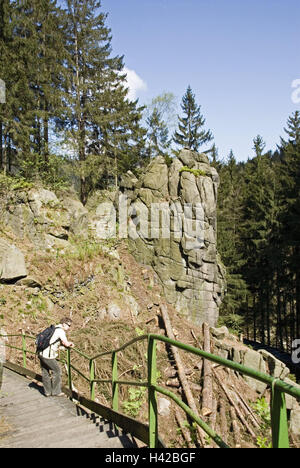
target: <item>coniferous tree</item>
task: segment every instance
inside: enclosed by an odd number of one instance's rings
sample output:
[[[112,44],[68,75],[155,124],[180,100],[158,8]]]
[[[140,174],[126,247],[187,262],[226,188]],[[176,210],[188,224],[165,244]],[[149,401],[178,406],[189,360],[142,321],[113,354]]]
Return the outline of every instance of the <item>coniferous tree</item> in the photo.
[[[2,106],[2,140],[2,157],[4,169],[11,167],[11,155],[14,155],[14,163],[19,171],[29,178],[38,175],[42,170],[47,172],[49,133],[49,122],[53,117],[54,109],[58,115],[61,98],[58,82],[60,74],[59,65],[62,67],[64,44],[60,24],[62,11],[56,7],[55,0],[19,0],[21,1],[3,2],[2,7],[3,12],[0,42],[1,51],[0,68],[0,73],[4,78],[7,90],[5,106]]]
[[[62,119],[57,120],[58,128],[63,128],[68,141],[72,143],[75,156],[73,163],[77,168],[77,173],[80,179],[80,199],[85,205],[90,190],[95,185],[94,176],[96,170],[101,177],[101,170],[109,167],[114,174],[116,181],[118,177],[120,162],[125,151],[131,147],[134,154],[143,137],[143,133],[139,125],[142,109],[137,107],[137,102],[128,102],[125,84],[125,76],[122,72],[124,67],[122,57],[111,57],[111,40],[110,29],[105,26],[106,15],[98,10],[102,4],[96,0],[66,0],[66,17],[67,45],[68,97],[66,103],[66,113]]]
[[[220,185],[218,195],[218,250],[226,267],[226,272],[227,292],[220,311],[221,319],[227,326],[237,329],[241,329],[243,321],[243,314],[245,306],[247,294],[247,285],[241,274],[242,267],[245,263],[242,252],[241,230],[242,218],[242,205],[244,193],[244,186],[242,182],[243,174],[243,165],[237,163],[236,159],[231,151],[225,163],[218,162],[218,169],[220,177]]]
[[[168,148],[170,147],[171,142],[169,138],[169,133],[167,125],[162,119],[162,115],[157,108],[154,108],[151,114],[146,121],[148,128],[147,136],[148,142],[147,146],[148,150],[149,159],[156,157],[161,154],[162,155],[167,155]]]
[[[205,124],[205,120],[201,112],[201,106],[196,104],[195,96],[190,86],[189,85],[186,92],[183,97],[181,106],[184,116],[182,117],[178,117],[178,131],[175,132],[173,139],[175,143],[181,147],[185,147],[195,151],[198,151],[201,146],[209,142],[213,139],[211,131],[203,128]]]
[[[300,274],[299,270],[300,254],[300,242],[299,238],[300,226],[300,112],[297,111],[288,118],[287,126],[284,130],[288,137],[288,139],[281,138],[282,167],[281,174],[282,194],[281,201],[280,224],[280,234],[282,241],[282,248],[285,253],[286,265],[286,277],[289,281],[285,283],[285,288],[289,294],[287,294],[292,300],[288,300],[288,310],[284,312],[288,315],[292,338],[298,337],[300,333]]]
[[[243,248],[246,264],[243,272],[246,280],[250,287],[254,299],[253,304],[253,321],[259,329],[260,340],[264,343],[266,339],[270,344],[270,309],[269,305],[271,294],[272,276],[270,266],[270,252],[269,248],[271,236],[274,227],[276,212],[275,174],[270,161],[269,155],[263,153],[265,146],[263,139],[259,136],[253,140],[254,146],[255,156],[252,160],[248,162],[245,174],[246,189],[245,198],[243,206],[243,237],[244,243]]]

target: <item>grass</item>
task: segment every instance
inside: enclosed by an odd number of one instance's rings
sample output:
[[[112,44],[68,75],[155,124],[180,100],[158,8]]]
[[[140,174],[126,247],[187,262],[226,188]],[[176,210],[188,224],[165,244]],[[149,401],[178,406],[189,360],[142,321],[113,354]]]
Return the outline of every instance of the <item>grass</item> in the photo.
[[[206,176],[207,175],[206,172],[200,169],[193,169],[186,166],[183,166],[179,171],[179,173],[187,172],[191,173],[196,177],[202,176]]]

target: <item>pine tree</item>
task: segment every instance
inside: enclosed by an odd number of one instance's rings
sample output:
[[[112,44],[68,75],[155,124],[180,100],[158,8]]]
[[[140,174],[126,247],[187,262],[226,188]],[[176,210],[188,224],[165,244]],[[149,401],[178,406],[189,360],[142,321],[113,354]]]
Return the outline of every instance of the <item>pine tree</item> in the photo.
[[[276,175],[274,171],[269,153],[264,153],[265,144],[262,137],[258,136],[253,140],[254,146],[255,156],[252,160],[248,161],[245,174],[246,189],[243,207],[243,250],[246,261],[246,265],[243,269],[243,274],[248,284],[252,294],[252,303],[254,330],[255,335],[259,328],[260,339],[263,343],[267,340],[270,345],[271,337],[271,308],[270,299],[272,296],[273,274],[271,266],[270,248],[273,230],[276,224],[277,208],[276,195]]]
[[[22,0],[2,3],[3,12],[0,42],[1,51],[0,66],[0,74],[4,76],[7,90],[5,107],[2,105],[0,119],[2,123],[2,157],[4,169],[10,168],[13,153],[18,170],[22,170],[25,176],[31,178],[38,175],[43,167],[44,172],[48,169],[44,164],[48,158],[48,125],[54,111],[58,113],[61,100],[60,90],[57,85],[59,80],[59,72],[58,67],[63,61],[61,54],[64,49],[64,43],[60,26],[60,17],[61,11],[57,8],[54,0]]]
[[[142,116],[143,107],[137,107],[137,101],[133,102],[127,99],[127,88],[120,85],[114,89],[109,91],[107,95],[107,107],[103,109],[103,113],[107,118],[100,123],[97,122],[94,129],[98,136],[92,145],[95,143],[99,145],[99,152],[95,156],[98,166],[98,170],[107,171],[109,167],[109,173],[114,176],[115,186],[118,186],[119,176],[130,169],[133,172],[142,165],[144,142],[146,130],[141,127],[140,123]],[[89,154],[95,154],[94,150],[89,147]],[[103,164],[103,157],[109,165]]]
[[[156,157],[159,155],[163,155],[167,156],[167,151],[170,146],[171,142],[169,138],[169,133],[167,125],[162,119],[162,115],[157,108],[154,108],[151,114],[146,121],[148,128],[147,136],[148,140],[148,149],[149,159]]]
[[[124,76],[123,72],[123,57],[111,57],[111,38],[110,29],[105,26],[106,15],[99,11],[101,4],[96,0],[66,0],[66,29],[68,37],[67,46],[68,55],[66,69],[68,73],[68,97],[66,103],[66,112],[63,118],[57,120],[57,126],[64,129],[67,141],[73,145],[75,156],[74,160],[80,180],[80,199],[85,205],[89,193],[95,182],[94,175],[96,170],[99,178],[108,166],[113,172],[117,183],[121,158],[130,146],[134,154],[143,136],[139,124],[141,117],[141,109],[137,107],[137,102],[128,102]]]
[[[280,225],[280,234],[282,241],[282,249],[285,253],[286,267],[285,288],[289,293],[289,297],[293,299],[289,301],[289,308],[288,313],[290,317],[290,326],[292,338],[298,337],[300,333],[300,275],[299,271],[300,253],[300,240],[299,236],[300,228],[300,112],[296,111],[287,121],[287,128],[284,129],[288,137],[288,141],[281,138],[282,165],[281,176],[282,193],[281,200]]]
[[[243,176],[243,165],[237,163],[232,150],[225,163],[218,162],[218,169],[220,177],[220,185],[218,195],[218,250],[226,268],[227,293],[224,300],[220,311],[221,319],[226,325],[236,329],[241,327],[243,320],[243,315],[248,291],[246,283],[241,274],[241,270],[245,262],[242,252],[241,230],[242,218],[242,205],[244,193],[244,186],[242,182]]]
[[[178,125],[178,131],[176,131],[173,138],[175,143],[181,147],[185,147],[195,151],[198,151],[201,146],[210,142],[213,138],[210,130],[204,130],[205,119],[201,113],[201,106],[196,104],[195,96],[190,86],[188,86],[186,93],[183,97],[181,107],[185,117],[178,117],[179,122]]]

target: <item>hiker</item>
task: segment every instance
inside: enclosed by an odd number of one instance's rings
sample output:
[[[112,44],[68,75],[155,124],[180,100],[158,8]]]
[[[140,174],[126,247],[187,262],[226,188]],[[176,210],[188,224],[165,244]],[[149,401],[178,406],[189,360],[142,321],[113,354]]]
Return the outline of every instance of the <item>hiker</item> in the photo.
[[[56,396],[60,397],[65,395],[61,390],[61,367],[56,359],[58,355],[58,350],[61,345],[66,348],[73,348],[74,344],[67,339],[66,333],[70,328],[73,321],[69,318],[66,317],[61,320],[61,323],[56,326],[48,347],[39,353],[39,357],[42,371],[42,378],[44,389],[45,397]]]

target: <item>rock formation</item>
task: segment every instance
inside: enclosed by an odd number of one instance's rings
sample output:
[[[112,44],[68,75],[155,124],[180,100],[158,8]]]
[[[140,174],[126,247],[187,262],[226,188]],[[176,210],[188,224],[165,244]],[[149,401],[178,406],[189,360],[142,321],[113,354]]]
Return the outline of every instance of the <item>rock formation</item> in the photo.
[[[0,282],[8,282],[15,281],[19,279],[27,276],[27,271],[24,256],[22,252],[14,245],[9,243],[4,239],[0,238]]]
[[[26,191],[20,191],[10,192],[5,199],[1,199],[1,217],[0,221],[18,238],[22,239],[27,238],[38,248],[44,249],[51,248],[58,248],[63,249],[68,245],[67,241],[70,233],[77,235],[83,235],[87,233],[88,229],[88,212],[80,202],[69,197],[60,201],[54,193],[46,189],[39,188]]]
[[[216,170],[211,166],[205,154],[200,154],[184,149],[168,168],[164,157],[159,157],[151,162],[143,176],[138,180],[129,172],[123,177],[120,188],[122,195],[126,196],[129,207],[128,213],[130,218],[129,229],[129,242],[132,252],[138,261],[152,266],[162,283],[167,300],[179,311],[196,323],[207,322],[214,327],[218,318],[218,311],[223,297],[225,286],[225,275],[224,268],[218,258],[216,243],[216,208],[219,177]]]

